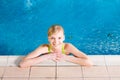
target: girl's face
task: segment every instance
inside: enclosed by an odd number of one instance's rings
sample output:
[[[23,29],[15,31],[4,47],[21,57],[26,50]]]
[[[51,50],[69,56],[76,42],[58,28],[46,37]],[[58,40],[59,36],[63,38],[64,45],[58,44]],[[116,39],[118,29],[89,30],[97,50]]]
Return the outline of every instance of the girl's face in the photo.
[[[52,47],[56,48],[61,46],[65,38],[64,39],[64,35],[62,31],[58,31],[60,32],[53,34],[50,36],[48,38],[49,41],[52,46]]]

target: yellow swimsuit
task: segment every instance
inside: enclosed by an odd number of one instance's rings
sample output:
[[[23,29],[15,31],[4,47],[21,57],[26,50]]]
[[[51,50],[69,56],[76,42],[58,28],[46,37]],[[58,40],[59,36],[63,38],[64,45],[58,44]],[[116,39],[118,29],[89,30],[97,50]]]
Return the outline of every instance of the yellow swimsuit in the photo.
[[[62,45],[62,53],[65,54],[64,45]],[[48,49],[48,53],[52,52],[51,51],[51,46],[49,46]]]

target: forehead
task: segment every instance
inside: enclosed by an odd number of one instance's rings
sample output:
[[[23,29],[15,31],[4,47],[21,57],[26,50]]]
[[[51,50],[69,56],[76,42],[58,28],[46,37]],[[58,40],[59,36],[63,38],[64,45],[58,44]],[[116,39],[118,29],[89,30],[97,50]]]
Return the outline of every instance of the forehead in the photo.
[[[63,31],[59,31],[59,32],[54,33],[50,36],[64,36],[64,35]]]

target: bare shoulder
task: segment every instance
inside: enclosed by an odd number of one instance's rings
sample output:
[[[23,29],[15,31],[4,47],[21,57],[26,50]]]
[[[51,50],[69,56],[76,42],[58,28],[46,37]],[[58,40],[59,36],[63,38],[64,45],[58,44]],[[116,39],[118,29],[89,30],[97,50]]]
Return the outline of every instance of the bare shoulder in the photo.
[[[71,51],[72,50],[75,48],[71,43],[65,43],[65,50]]]
[[[86,55],[76,47],[72,44],[70,43],[65,43],[65,48],[67,51],[67,52],[71,53],[76,56],[79,57],[86,57]]]
[[[49,47],[49,44],[44,44],[39,47]]]
[[[75,47],[71,44],[71,43],[65,43],[65,48]]]
[[[42,45],[41,45],[33,51],[26,56],[26,59],[30,58],[34,58],[42,54],[44,54],[48,52],[48,44],[44,44]]]
[[[73,44],[69,43],[65,43],[65,50],[66,50],[71,53],[75,53],[80,52]]]
[[[38,53],[38,51],[42,53],[47,52],[49,45],[50,44],[43,44],[39,46],[35,51],[37,51]]]

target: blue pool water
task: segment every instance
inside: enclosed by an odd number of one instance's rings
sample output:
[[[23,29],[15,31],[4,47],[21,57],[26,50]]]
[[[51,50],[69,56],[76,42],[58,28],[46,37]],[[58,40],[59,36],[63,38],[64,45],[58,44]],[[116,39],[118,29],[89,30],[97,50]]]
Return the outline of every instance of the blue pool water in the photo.
[[[25,55],[27,54],[36,48],[40,45],[44,43],[48,43],[47,38],[47,31],[49,27],[53,24],[60,24],[64,27],[65,31],[66,38],[65,42],[69,42],[76,46],[79,49],[87,54],[92,55],[90,54],[99,55],[119,55],[120,53],[120,0],[11,0],[13,1],[7,0],[0,0],[0,55]]]

